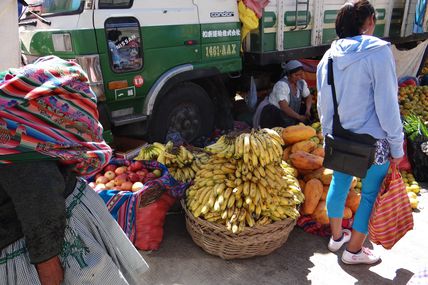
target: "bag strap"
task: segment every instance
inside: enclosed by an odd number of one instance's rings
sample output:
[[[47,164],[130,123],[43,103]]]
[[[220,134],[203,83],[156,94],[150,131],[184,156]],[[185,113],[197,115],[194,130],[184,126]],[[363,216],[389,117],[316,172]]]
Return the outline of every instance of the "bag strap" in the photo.
[[[398,179],[402,176],[401,175],[398,169],[398,165],[394,163],[391,163],[390,166],[391,175],[391,179]]]
[[[401,175],[396,164],[392,164],[392,162],[389,167],[387,175],[386,175],[382,184],[382,187],[379,193],[381,195],[382,195],[388,191],[388,188],[392,180],[393,181],[398,179],[402,179]]]
[[[333,133],[335,133],[335,130],[343,129],[340,122],[340,118],[338,112],[338,105],[334,80],[333,65],[333,60],[330,56],[328,59],[328,68],[327,81],[330,86],[331,86],[331,90],[333,99],[334,110],[333,121]]]

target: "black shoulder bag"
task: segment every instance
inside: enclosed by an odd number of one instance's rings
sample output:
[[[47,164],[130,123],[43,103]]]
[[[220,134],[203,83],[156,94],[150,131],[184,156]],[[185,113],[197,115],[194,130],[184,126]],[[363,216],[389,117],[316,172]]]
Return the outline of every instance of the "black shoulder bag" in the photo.
[[[333,68],[333,62],[332,58],[329,58],[328,63],[328,83],[331,87],[333,98],[334,107],[333,126],[333,134],[326,135],[325,140],[325,156],[323,166],[330,169],[358,177],[363,178],[366,176],[368,168],[370,168],[374,161],[376,146],[376,139],[368,134],[357,134],[343,128],[340,122],[338,111],[338,106],[334,81]]]

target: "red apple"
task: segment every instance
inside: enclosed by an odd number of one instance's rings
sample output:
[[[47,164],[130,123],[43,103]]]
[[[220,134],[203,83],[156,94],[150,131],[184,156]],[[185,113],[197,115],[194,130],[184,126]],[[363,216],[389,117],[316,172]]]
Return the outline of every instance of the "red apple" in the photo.
[[[110,181],[114,179],[116,177],[116,173],[115,175],[114,171],[108,171],[104,173],[104,176],[110,180]]]
[[[123,173],[118,175],[117,175],[114,180],[115,185],[121,186],[124,182],[128,181],[128,177],[127,174]]]
[[[154,169],[152,173],[157,177],[157,178],[161,176],[161,170],[157,169],[155,169],[155,171]]]
[[[127,181],[121,184],[121,186],[122,190],[125,191],[131,191],[133,183],[129,181]]]
[[[140,170],[136,172],[137,176],[138,174],[140,178],[140,180],[144,179],[144,178],[147,174],[149,172],[142,170]]]
[[[117,167],[116,165],[110,164],[111,165],[107,165],[104,169],[105,172],[109,171],[113,171],[114,172]]]
[[[135,172],[136,171],[143,169],[144,166],[142,162],[140,161],[136,161],[132,162],[130,166],[131,170]]]
[[[119,175],[125,173],[127,170],[127,166],[121,166],[117,168],[116,168],[114,172],[115,172],[116,175]]]
[[[130,181],[133,183],[139,181],[140,181],[140,177],[137,173],[131,172],[128,176]]]
[[[141,182],[135,182],[132,186],[131,190],[134,192],[138,191],[144,188],[144,184]]]
[[[106,189],[115,189],[115,184],[114,180],[113,180],[109,181],[109,182],[105,184]]]
[[[95,176],[95,180],[96,180],[100,177],[104,175],[101,173],[97,173]]]
[[[97,178],[95,182],[97,184],[105,184],[109,182],[110,181],[107,177],[103,176],[101,176]]]

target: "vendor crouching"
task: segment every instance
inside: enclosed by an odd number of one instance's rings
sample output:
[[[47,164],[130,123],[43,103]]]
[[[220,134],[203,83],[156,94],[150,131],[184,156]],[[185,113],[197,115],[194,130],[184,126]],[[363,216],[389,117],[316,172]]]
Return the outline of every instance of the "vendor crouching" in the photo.
[[[253,127],[271,128],[276,127],[285,127],[298,124],[300,122],[306,122],[310,121],[310,112],[312,104],[312,97],[308,88],[308,86],[304,78],[303,66],[298,60],[291,60],[284,66],[285,76],[278,81],[274,86],[272,92],[259,105],[254,116]],[[302,105],[303,99],[305,103],[303,107]]]

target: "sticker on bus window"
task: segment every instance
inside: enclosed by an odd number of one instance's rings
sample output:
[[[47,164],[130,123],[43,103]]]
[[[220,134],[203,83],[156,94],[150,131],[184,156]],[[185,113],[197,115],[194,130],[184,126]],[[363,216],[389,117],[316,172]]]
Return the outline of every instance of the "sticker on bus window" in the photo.
[[[143,65],[143,61],[141,44],[140,29],[138,21],[133,18],[111,18],[106,21],[106,31],[107,41],[111,65],[113,70],[116,72],[124,72],[133,71],[141,69]]]

